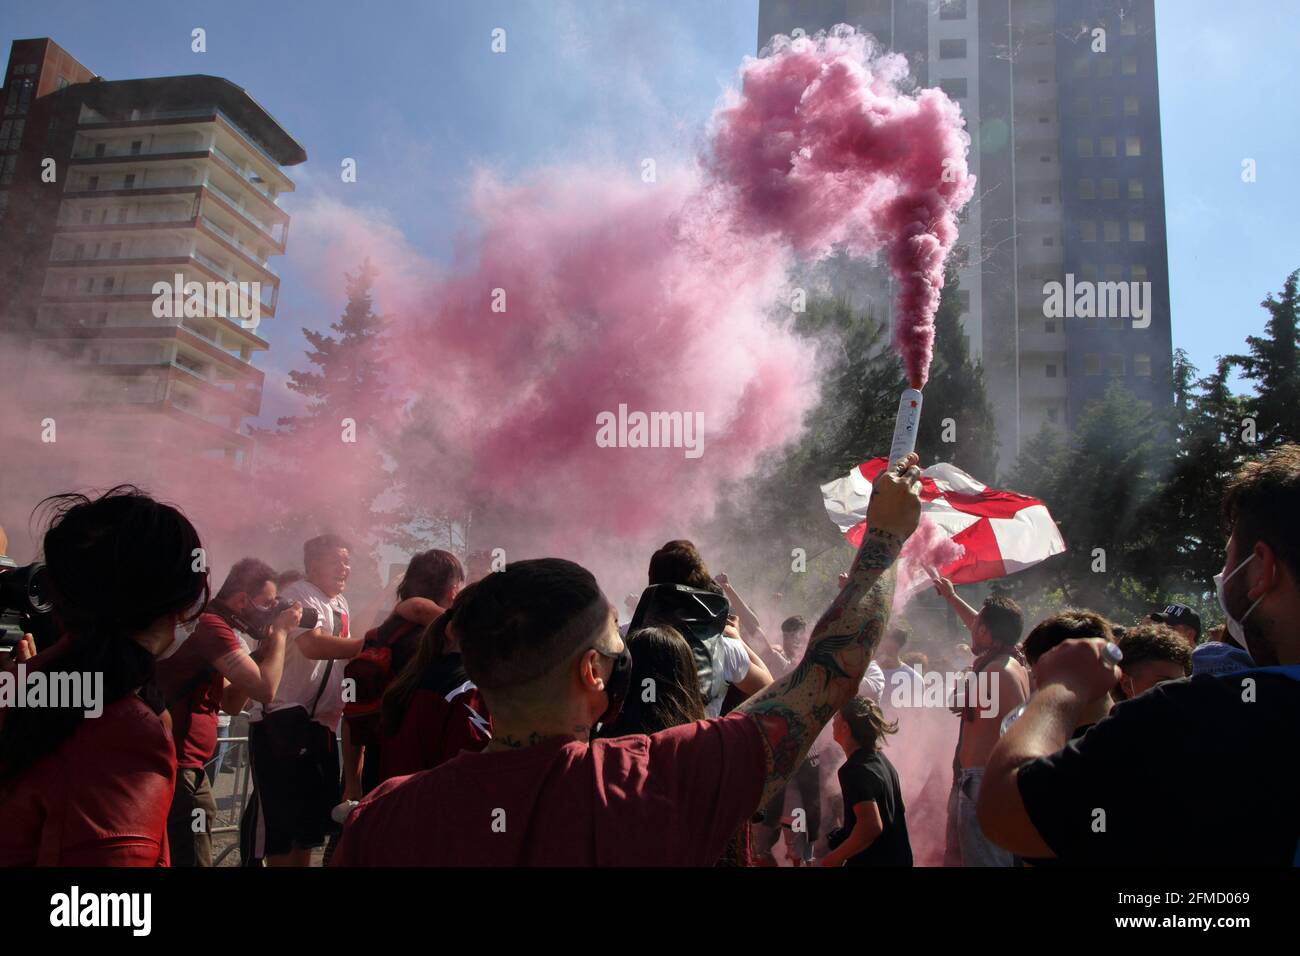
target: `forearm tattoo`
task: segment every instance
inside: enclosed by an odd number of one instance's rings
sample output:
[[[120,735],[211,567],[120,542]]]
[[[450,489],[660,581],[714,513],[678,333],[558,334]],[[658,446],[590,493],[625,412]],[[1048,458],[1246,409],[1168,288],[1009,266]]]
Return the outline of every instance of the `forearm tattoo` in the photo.
[[[740,710],[749,714],[756,723],[768,752],[768,771],[763,801],[771,799],[797,767],[820,730],[857,691],[887,622],[893,595],[893,576],[890,570],[904,542],[894,534],[873,529],[866,536],[849,573],[849,580],[815,626],[804,656],[794,671],[742,705]]]

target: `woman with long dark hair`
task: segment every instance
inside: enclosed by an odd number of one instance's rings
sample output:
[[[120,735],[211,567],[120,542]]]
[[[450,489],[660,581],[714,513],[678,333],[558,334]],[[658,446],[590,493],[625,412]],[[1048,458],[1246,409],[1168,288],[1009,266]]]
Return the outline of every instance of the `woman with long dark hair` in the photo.
[[[707,715],[700,691],[694,656],[685,638],[673,626],[642,627],[627,636],[626,643],[633,659],[630,689],[617,719],[601,729],[599,737],[614,737],[632,734],[652,734],[669,727],[706,719]]]
[[[618,717],[610,724],[601,728],[599,737],[616,737],[634,734],[653,734],[671,727],[709,719],[701,693],[694,654],[685,638],[672,626],[643,627],[629,634],[625,641],[632,658],[632,675],[627,696]],[[747,822],[731,837],[717,866],[752,866],[750,850],[751,825]]]
[[[175,782],[176,757],[161,695],[154,682],[154,659],[172,646],[176,625],[194,620],[206,605],[210,593],[206,562],[197,531],[181,512],[130,486],[117,486],[95,499],[69,493],[45,499],[52,515],[42,543],[55,617],[62,639],[25,665],[28,684],[39,670],[48,686],[81,687],[80,700],[47,700],[44,707],[13,706],[0,712],[0,865],[168,865],[166,822]]]
[[[416,652],[385,692],[380,713],[381,779],[385,780],[433,768],[464,750],[481,751],[491,739],[490,718],[485,700],[463,669],[454,621],[456,611],[475,590],[474,583],[458,593],[450,608],[422,632]]]

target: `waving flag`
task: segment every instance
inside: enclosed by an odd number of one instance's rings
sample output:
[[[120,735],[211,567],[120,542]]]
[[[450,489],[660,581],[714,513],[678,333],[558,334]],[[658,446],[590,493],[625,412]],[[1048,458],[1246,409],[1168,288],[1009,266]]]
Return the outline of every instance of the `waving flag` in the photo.
[[[923,469],[921,483],[922,517],[936,525],[962,549],[961,555],[936,569],[955,583],[968,583],[1002,577],[1031,566],[1065,549],[1063,538],[1042,500],[1019,494],[990,488],[949,463],[938,463]],[[828,514],[855,547],[860,544],[867,528],[865,517],[873,481],[888,464],[882,456],[859,465],[847,476],[820,486]]]

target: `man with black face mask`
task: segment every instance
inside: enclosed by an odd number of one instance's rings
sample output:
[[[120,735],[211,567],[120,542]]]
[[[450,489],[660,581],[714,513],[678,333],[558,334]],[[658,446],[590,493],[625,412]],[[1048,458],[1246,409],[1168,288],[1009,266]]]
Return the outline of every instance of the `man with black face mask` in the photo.
[[[1220,675],[1202,675],[1166,682],[1122,703],[1078,740],[1066,741],[1079,716],[1116,686],[1118,656],[1105,640],[1068,640],[1044,654],[1034,666],[1038,687],[1022,717],[1010,727],[990,755],[978,806],[980,824],[991,840],[1024,857],[1053,856],[1066,863],[1219,866],[1300,864],[1300,764],[1293,757],[1300,749],[1300,466],[1300,445],[1287,444],[1244,466],[1228,484],[1222,507],[1228,538],[1224,570],[1215,580],[1230,634],[1247,647],[1256,666]],[[1215,808],[1240,808],[1229,824],[1186,795],[1213,787]]]
[[[878,477],[870,500],[867,531],[847,585],[816,625],[800,665],[785,678],[759,692],[724,717],[670,726],[656,733],[593,739],[593,729],[613,720],[629,692],[649,701],[654,681],[630,687],[631,660],[617,627],[617,616],[589,570],[558,558],[519,561],[481,580],[457,597],[447,626],[459,642],[464,670],[483,695],[492,716],[493,741],[481,752],[465,752],[422,773],[386,781],[353,810],[333,858],[333,865],[480,866],[713,865],[741,824],[782,789],[826,721],[856,693],[893,603],[893,562],[920,518],[920,470],[912,454]]]
[[[259,559],[246,558],[236,563],[190,634],[170,656],[159,661],[156,668],[158,683],[170,712],[178,766],[175,792],[167,824],[172,866],[211,866],[210,827],[216,807],[204,765],[211,759],[217,742],[218,708],[237,715],[248,698],[263,701],[273,699],[281,679],[287,631],[298,623],[302,608],[296,604],[272,618],[277,601],[276,572]],[[249,653],[241,636],[260,642],[255,655]]]

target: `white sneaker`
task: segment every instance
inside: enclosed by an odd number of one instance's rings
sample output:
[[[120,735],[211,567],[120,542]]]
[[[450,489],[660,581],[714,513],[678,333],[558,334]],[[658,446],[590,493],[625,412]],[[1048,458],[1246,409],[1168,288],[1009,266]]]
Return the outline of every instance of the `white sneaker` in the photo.
[[[331,817],[334,822],[341,825],[345,823],[349,814],[354,807],[358,805],[359,801],[349,800],[345,800],[331,810]]]

